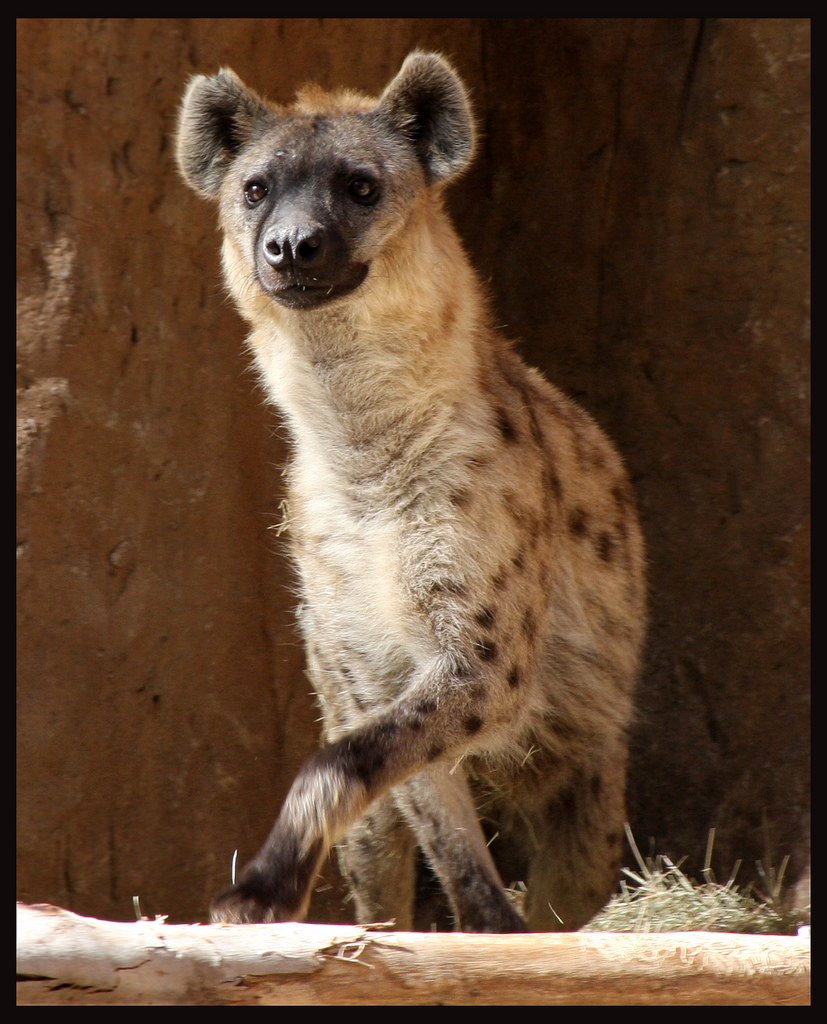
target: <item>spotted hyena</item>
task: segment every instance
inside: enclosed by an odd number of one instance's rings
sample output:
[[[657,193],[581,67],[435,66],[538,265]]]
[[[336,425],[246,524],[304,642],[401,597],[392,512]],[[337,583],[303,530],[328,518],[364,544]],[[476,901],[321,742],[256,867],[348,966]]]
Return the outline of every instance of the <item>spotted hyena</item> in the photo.
[[[180,170],[193,189],[217,201],[223,236],[223,265],[230,291],[252,329],[248,342],[268,396],[284,415],[293,444],[289,473],[289,538],[301,586],[300,620],[309,672],[323,711],[324,745],[303,765],[262,848],[212,907],[213,920],[244,922],[296,920],[306,913],[315,874],[335,843],[361,921],[395,919],[399,928],[411,928],[417,846],[442,886],[458,929],[489,932],[576,929],[607,900],[617,877],[623,828],[627,735],[644,626],[643,549],[630,483],[613,446],[586,413],[524,363],[492,325],[485,297],[442,204],[445,185],[469,166],[475,133],[466,90],[452,67],[438,54],[411,53],[379,98],[306,87],[289,108],[264,102],[229,70],[191,80],[183,100],[176,144]],[[528,888],[522,914],[502,886],[519,880]]]

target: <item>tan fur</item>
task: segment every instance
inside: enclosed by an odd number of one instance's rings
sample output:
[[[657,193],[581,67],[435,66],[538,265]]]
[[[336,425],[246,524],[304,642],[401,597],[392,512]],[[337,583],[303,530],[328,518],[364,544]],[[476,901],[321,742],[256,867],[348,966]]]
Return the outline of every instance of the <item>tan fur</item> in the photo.
[[[377,134],[387,165],[386,193],[350,241],[349,256],[370,265],[365,281],[347,296],[311,309],[288,308],[269,293],[237,190],[271,148],[310,132],[315,115],[337,124],[329,160],[339,160],[352,130],[355,151],[372,154],[374,142],[364,131],[366,112],[402,107],[423,81],[438,90],[453,73],[440,58],[417,55],[377,102],[307,89],[296,107],[240,150],[219,186],[224,268],[231,293],[252,328],[248,343],[268,394],[286,418],[293,443],[289,479],[289,537],[301,584],[301,616],[310,673],[323,710],[326,747],[304,767],[263,850],[213,911],[218,920],[265,920],[305,913],[314,867],[332,843],[340,842],[361,919],[396,915],[400,927],[412,926],[413,833],[448,895],[458,925],[469,930],[515,930],[525,926],[502,895],[502,883],[526,882],[528,928],[578,928],[602,905],[616,882],[624,815],[626,740],[645,621],[644,551],[629,482],[611,443],[585,413],[524,363],[490,324],[485,297],[442,205],[442,180],[426,184],[418,165],[398,161],[396,135]],[[183,115],[179,148],[183,168],[192,145]]]

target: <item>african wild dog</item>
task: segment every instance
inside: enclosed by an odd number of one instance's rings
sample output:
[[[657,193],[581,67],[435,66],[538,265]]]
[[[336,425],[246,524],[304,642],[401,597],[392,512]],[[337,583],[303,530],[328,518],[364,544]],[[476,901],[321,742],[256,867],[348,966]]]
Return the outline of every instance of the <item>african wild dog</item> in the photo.
[[[628,479],[613,447],[589,416],[525,364],[492,326],[484,295],[443,207],[443,186],[468,166],[475,133],[465,88],[450,65],[438,55],[415,52],[378,99],[306,87],[290,108],[265,103],[229,70],[191,80],[182,105],[177,142],[179,167],[190,186],[218,202],[226,280],[241,313],[253,326],[248,343],[268,395],[284,415],[294,445],[289,473],[289,534],[303,594],[299,613],[309,670],[323,710],[325,744],[304,764],[262,849],[212,907],[213,920],[244,922],[294,920],[305,914],[317,868],[335,843],[362,921],[395,918],[399,928],[411,928],[416,845],[441,883],[458,927],[466,931],[575,930],[605,902],[617,878],[623,828],[627,736],[645,617],[642,542]],[[523,917],[503,891],[503,880],[527,885]]]

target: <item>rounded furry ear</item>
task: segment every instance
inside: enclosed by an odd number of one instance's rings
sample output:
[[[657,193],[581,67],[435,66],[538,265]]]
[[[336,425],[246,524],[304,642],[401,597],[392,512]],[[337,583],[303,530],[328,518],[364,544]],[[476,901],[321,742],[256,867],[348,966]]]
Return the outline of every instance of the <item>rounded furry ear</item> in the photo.
[[[375,114],[383,125],[403,135],[414,147],[430,183],[444,181],[463,171],[471,161],[474,148],[474,127],[472,111],[465,86],[450,64],[438,54],[415,51],[405,59],[399,72],[384,90]]]
[[[176,139],[176,157],[179,169],[186,182],[195,190],[209,196],[216,195],[229,165],[235,155],[250,138],[256,125],[270,115],[266,104],[252,90],[248,89],[230,68],[222,68],[215,76],[194,76],[189,82],[180,109]]]

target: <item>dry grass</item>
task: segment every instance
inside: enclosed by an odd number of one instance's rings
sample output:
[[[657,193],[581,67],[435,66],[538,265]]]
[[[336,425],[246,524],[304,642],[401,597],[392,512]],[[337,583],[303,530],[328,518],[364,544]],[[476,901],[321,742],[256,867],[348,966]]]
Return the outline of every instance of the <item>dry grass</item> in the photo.
[[[770,934],[795,934],[798,928],[809,921],[809,911],[789,911],[783,904],[782,891],[788,857],[777,871],[771,866],[765,869],[760,862],[757,867],[767,891],[759,894],[750,887],[739,889],[734,882],[741,862],[736,864],[726,884],[719,884],[713,879],[710,865],[715,830],[710,831],[701,883],[690,879],[665,855],[643,859],[627,825],[627,838],[637,860],[639,871],[623,868],[626,879],[621,882],[621,890],[583,931],[635,932],[697,931]]]

